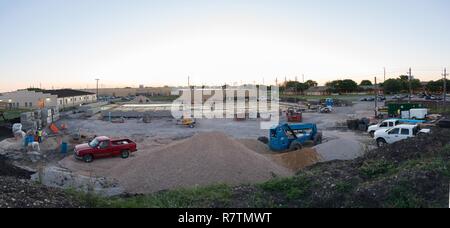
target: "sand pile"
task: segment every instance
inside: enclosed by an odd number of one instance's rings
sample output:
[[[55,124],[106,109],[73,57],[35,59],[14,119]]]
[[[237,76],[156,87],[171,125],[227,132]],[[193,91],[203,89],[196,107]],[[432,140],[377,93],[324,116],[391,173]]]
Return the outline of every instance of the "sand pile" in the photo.
[[[292,170],[293,171],[298,171],[307,167],[313,165],[317,163],[322,159],[315,149],[310,148],[306,148],[304,149],[287,153],[276,154],[272,155],[273,159],[278,163]]]
[[[273,153],[267,145],[255,139],[239,139],[238,141],[251,150],[261,154],[268,155],[273,154]]]
[[[251,150],[242,144],[222,133],[200,133],[188,139],[180,141],[157,150],[150,153],[137,153],[135,159],[124,160],[110,170],[109,173],[112,177],[116,178],[125,189],[132,193],[149,193],[163,190],[223,183],[232,185],[256,183],[268,180],[276,176],[288,176],[292,174],[289,170],[278,165],[266,157]]]

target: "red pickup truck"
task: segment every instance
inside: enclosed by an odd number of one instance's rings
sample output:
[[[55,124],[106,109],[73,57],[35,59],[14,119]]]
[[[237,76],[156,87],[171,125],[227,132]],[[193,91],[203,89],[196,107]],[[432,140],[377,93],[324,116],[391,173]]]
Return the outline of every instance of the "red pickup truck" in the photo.
[[[87,163],[91,162],[95,159],[102,158],[119,156],[124,159],[129,158],[130,154],[137,151],[137,147],[136,143],[129,139],[111,140],[110,138],[103,136],[97,137],[90,142],[85,144],[77,145],[74,150],[74,155],[76,159],[81,160]]]

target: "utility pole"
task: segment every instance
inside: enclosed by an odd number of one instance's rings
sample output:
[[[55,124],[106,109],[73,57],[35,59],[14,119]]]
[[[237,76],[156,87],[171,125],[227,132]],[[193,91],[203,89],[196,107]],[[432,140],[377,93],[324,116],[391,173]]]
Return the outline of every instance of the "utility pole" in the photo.
[[[99,80],[101,79],[95,79],[96,81],[96,94],[98,100],[99,94]]]
[[[445,105],[446,103],[447,87],[447,82],[446,82],[448,74],[447,73],[447,68],[444,68],[443,79],[443,100]]]
[[[384,67],[384,78],[383,82],[387,81],[386,80],[386,67]]]
[[[304,84],[305,82],[305,76],[306,75],[302,74],[302,80]]]
[[[378,89],[377,82],[377,78],[376,75],[374,80],[375,84],[375,116],[377,119],[378,115]]]
[[[412,89],[412,83],[411,85],[412,77],[412,70],[413,69],[409,68],[408,77],[409,75],[409,81],[408,79],[409,83],[409,103],[411,103]]]
[[[188,76],[188,87],[190,87],[190,76]]]

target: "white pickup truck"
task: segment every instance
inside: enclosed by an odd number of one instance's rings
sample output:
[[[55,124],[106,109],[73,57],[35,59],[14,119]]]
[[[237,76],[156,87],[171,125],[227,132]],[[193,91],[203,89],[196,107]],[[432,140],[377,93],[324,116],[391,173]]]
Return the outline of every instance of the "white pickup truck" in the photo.
[[[389,120],[385,120],[375,125],[373,125],[369,126],[367,131],[370,135],[373,138],[376,131],[384,129],[385,130],[395,127],[401,124],[399,119],[387,119]]]
[[[430,133],[430,129],[422,129],[417,125],[407,125],[401,124],[391,129],[387,130],[382,129],[375,132],[374,135],[375,140],[376,138],[377,145],[378,147],[382,147],[386,145],[386,144],[390,144],[403,140],[421,135]]]

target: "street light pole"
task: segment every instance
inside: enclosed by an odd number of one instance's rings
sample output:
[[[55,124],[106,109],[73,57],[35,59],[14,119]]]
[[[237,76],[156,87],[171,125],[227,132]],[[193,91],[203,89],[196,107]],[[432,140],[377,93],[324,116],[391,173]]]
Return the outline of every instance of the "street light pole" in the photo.
[[[98,101],[99,93],[99,80],[101,79],[95,79],[96,81],[96,95]]]
[[[412,89],[411,81],[412,79],[412,70],[413,69],[409,68],[408,77],[409,75],[409,81],[408,79],[409,83],[409,103],[411,103]]]
[[[448,74],[447,73],[447,68],[444,68],[443,79],[443,94],[444,92],[443,97],[444,104],[446,103],[447,87],[447,78]]]

